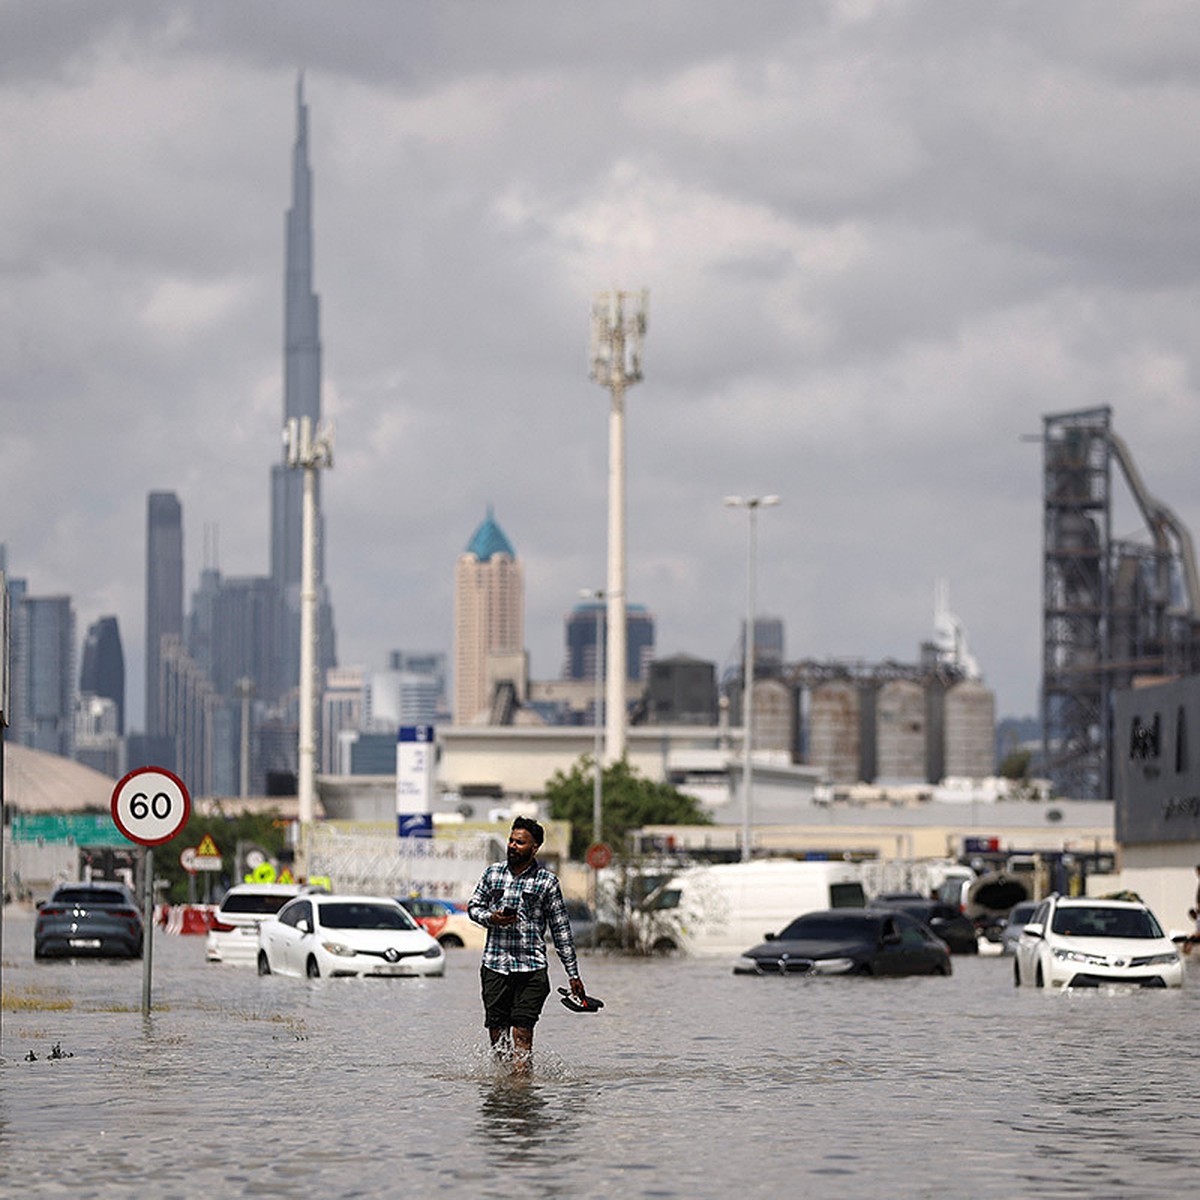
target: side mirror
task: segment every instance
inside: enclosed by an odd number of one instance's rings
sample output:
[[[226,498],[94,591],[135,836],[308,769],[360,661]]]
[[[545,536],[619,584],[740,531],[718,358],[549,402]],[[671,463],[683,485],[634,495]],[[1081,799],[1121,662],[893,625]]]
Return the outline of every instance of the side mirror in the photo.
[[[1024,926],[1022,932],[1027,934],[1035,938],[1044,938],[1045,934],[1045,929],[1043,924],[1039,923],[1032,923]]]
[[[766,932],[763,936],[764,942],[771,942],[776,940],[777,934],[774,932]]]
[[[312,926],[311,921],[307,918],[301,918],[297,923],[297,928],[301,933],[306,935],[312,933]]]

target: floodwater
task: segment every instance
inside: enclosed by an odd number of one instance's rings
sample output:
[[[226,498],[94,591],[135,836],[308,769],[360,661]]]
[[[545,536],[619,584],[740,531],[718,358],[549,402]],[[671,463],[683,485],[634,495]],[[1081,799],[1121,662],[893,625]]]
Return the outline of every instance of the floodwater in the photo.
[[[99,962],[33,963],[31,916],[9,909],[3,933],[5,1008],[0,1036],[0,1194],[86,1198],[152,1194],[158,1197],[760,1197],[1156,1197],[1193,1194],[1200,1179],[1200,1081],[1193,1043],[1200,1020],[1200,961],[1179,992],[1052,993],[1013,989],[1011,959],[956,957],[954,977],[903,980],[735,978],[727,960],[637,961],[597,955],[582,958],[585,983],[607,1006],[597,1014],[572,1014],[552,999],[538,1028],[533,1077],[515,1081],[486,1053],[478,990],[478,953],[454,951],[443,980],[294,980],[204,963],[202,938],[155,935],[152,1014],[141,1014],[142,964]],[[565,982],[552,956],[552,982]]]

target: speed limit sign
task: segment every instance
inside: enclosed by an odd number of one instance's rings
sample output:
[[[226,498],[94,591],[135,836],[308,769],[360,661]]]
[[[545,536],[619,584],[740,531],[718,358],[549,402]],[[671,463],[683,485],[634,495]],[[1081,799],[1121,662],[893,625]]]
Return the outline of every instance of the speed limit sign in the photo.
[[[158,767],[143,767],[130,772],[114,788],[111,801],[112,817],[119,831],[129,840],[151,847],[170,840],[185,826],[190,816],[191,801],[187,788],[179,778],[171,772]]]

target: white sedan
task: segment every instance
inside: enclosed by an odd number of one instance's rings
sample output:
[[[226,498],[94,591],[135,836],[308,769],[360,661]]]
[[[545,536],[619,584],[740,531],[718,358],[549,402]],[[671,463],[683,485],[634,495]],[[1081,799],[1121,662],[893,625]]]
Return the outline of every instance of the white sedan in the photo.
[[[259,975],[279,974],[312,978],[345,976],[364,977],[443,976],[445,969],[445,953],[437,941],[421,928],[395,900],[372,896],[312,894],[295,898],[259,925],[257,962]]]
[[[1140,901],[1052,897],[1042,900],[1021,932],[1015,950],[1014,983],[1019,986],[1074,988],[1119,985],[1143,987],[1181,987],[1184,976],[1180,954],[1147,906]]]

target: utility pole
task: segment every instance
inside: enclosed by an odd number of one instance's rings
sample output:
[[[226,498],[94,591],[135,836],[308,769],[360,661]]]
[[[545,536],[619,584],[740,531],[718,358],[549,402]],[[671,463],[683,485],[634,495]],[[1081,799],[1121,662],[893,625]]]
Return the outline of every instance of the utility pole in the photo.
[[[298,870],[308,877],[309,836],[314,815],[316,734],[315,729],[317,641],[316,600],[316,477],[319,469],[333,467],[333,430],[331,425],[323,424],[314,430],[312,418],[307,417],[290,418],[285,427],[286,466],[303,471],[299,694],[298,763],[298,813],[300,829]]]
[[[240,701],[240,749],[239,794],[244,800],[249,794],[251,741],[250,736],[250,701],[254,691],[254,681],[248,677],[240,677],[236,685],[236,693]]]
[[[602,842],[602,752],[601,729],[605,672],[604,653],[602,639],[604,609],[601,602],[605,600],[605,592],[601,590],[585,590],[581,590],[581,596],[593,600],[595,604],[594,680],[595,684],[594,705],[594,771],[593,794],[593,843]]]
[[[625,757],[627,653],[626,648],[626,525],[624,400],[625,389],[642,379],[641,358],[645,331],[648,294],[644,289],[638,294],[615,291],[598,294],[593,301],[591,323],[591,378],[611,393],[609,428],[607,622],[606,685],[606,762],[615,764]]]
[[[743,823],[741,861],[750,861],[752,846],[752,810],[753,772],[752,755],[753,733],[753,700],[756,626],[755,621],[756,599],[757,515],[758,508],[779,505],[780,497],[773,495],[758,497],[726,496],[724,502],[727,506],[745,508],[748,515],[748,540],[746,590],[746,617],[745,622],[742,703],[743,741]]]

